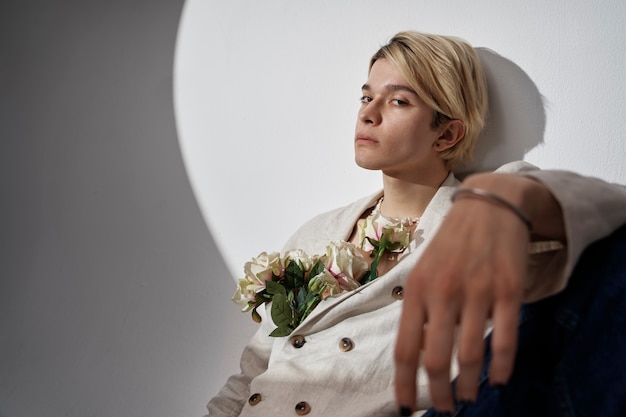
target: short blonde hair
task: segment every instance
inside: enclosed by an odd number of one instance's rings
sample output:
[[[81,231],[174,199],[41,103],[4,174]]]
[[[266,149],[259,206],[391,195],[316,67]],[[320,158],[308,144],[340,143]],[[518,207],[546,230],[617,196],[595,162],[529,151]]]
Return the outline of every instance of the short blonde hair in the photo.
[[[448,169],[452,170],[460,164],[471,160],[478,136],[485,126],[488,108],[487,81],[479,58],[474,48],[467,42],[460,38],[428,34],[412,31],[403,31],[394,36],[371,57],[369,70],[378,59],[386,59],[399,71],[418,95],[434,112],[432,128],[436,128],[445,121],[453,119],[461,120],[465,127],[464,137],[455,146],[440,153],[441,157],[446,163]]]

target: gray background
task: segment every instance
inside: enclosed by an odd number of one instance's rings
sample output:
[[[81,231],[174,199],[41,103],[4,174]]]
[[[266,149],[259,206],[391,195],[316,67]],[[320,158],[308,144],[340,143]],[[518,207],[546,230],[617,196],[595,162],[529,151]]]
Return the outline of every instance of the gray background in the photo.
[[[0,417],[65,416],[201,416],[204,412],[204,404],[235,368],[241,344],[248,338],[252,324],[241,314],[243,329],[221,327],[220,316],[237,314],[237,307],[228,301],[235,287],[204,223],[188,182],[177,141],[172,101],[172,69],[177,28],[183,0],[43,1],[1,0],[0,7]],[[228,345],[213,334],[228,335],[240,345]]]

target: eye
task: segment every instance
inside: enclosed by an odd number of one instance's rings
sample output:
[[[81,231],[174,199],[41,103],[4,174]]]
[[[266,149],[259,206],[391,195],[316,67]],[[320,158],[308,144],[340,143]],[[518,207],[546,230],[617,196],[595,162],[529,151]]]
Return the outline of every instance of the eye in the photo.
[[[393,103],[398,106],[404,106],[410,104],[406,101],[401,99],[393,99],[392,102]]]
[[[368,96],[363,96],[358,100],[362,103],[368,103],[372,101],[372,98]]]

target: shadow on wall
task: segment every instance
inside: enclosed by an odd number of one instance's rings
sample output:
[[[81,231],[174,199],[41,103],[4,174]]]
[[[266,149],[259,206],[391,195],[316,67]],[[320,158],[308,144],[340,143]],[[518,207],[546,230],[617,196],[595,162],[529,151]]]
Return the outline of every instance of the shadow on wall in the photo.
[[[461,166],[456,173],[461,178],[470,173],[493,170],[505,163],[523,159],[525,154],[538,145],[543,143],[546,121],[546,117],[543,97],[534,83],[526,73],[517,65],[511,61],[486,48],[476,48],[483,64],[487,79],[489,92],[489,114],[486,126],[478,141],[473,161]]]

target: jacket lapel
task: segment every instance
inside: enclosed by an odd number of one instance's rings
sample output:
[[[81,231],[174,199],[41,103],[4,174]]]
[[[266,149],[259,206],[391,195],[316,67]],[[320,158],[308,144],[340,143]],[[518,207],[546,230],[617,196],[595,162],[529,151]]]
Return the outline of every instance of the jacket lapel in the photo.
[[[345,314],[353,315],[359,313],[354,309],[358,304],[369,310],[388,303],[379,296],[391,291],[394,286],[403,284],[406,276],[417,262],[426,245],[432,237],[451,206],[450,197],[460,183],[453,174],[449,174],[438,190],[422,215],[413,240],[409,247],[409,253],[391,270],[375,280],[356,289],[322,301],[300,325],[293,332],[314,332],[330,326]],[[364,211],[372,205],[382,194],[378,193],[360,201],[344,214],[338,216],[335,230],[345,234],[341,239],[347,239],[358,219]],[[336,310],[331,315],[327,314],[330,309]]]

